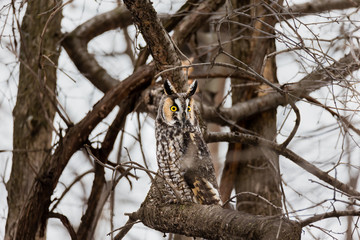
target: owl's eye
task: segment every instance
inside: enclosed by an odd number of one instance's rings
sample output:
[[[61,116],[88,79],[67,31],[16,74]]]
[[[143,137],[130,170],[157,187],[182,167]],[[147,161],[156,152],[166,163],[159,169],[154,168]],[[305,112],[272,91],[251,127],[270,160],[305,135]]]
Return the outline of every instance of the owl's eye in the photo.
[[[188,113],[189,112],[191,111],[191,107],[189,105],[187,108]]]
[[[178,110],[177,106],[174,105],[170,107],[170,109],[173,113],[174,112]]]

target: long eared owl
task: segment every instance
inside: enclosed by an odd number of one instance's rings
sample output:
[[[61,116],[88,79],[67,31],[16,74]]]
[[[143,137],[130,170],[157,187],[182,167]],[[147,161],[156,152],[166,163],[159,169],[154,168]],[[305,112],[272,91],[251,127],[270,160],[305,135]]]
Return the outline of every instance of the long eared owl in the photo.
[[[155,133],[156,131],[156,151],[160,177],[164,179],[165,187],[163,197],[167,203],[190,202],[195,202],[203,204],[219,204],[220,202],[214,170],[209,151],[201,133],[194,109],[195,105],[192,97],[196,91],[197,85],[197,80],[192,83],[187,92],[183,93],[177,93],[175,89],[169,81],[165,79],[164,86],[164,94],[160,101],[156,122]]]

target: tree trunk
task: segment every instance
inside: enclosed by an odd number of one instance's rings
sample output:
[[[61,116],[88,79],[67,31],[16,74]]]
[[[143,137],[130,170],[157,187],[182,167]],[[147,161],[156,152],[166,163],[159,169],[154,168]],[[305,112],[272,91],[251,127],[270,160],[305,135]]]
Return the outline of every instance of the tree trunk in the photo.
[[[60,38],[60,24],[62,16],[61,11],[52,15],[57,9],[61,5],[61,1],[51,0],[38,0],[34,1],[29,1],[27,7],[21,26],[20,33],[21,44],[19,62],[20,60],[20,72],[16,105],[13,110],[14,123],[12,168],[10,178],[6,185],[8,193],[8,216],[6,226],[5,240],[15,238],[18,217],[28,196],[29,190],[41,164],[50,154],[54,115],[55,111],[56,68],[60,50],[59,42]],[[38,237],[38,239],[45,239],[45,237]]]
[[[259,147],[250,146],[232,142],[229,146],[221,183],[221,192],[223,199],[227,201],[234,187],[238,195],[236,209],[255,215],[273,215],[281,213],[280,208],[275,208],[258,197],[257,195],[264,197],[276,206],[281,207],[281,198],[278,160],[278,156],[269,151],[266,151]],[[238,40],[232,42],[232,55],[272,82],[277,82],[276,75],[276,67],[274,59],[270,59],[266,64],[263,72],[261,72],[264,58],[267,53],[274,51],[275,47],[274,38],[261,38],[262,32],[253,29],[259,29],[273,35],[273,30],[259,21],[254,22],[258,17],[269,25],[274,26],[276,22],[270,17],[262,17],[266,12],[259,1],[232,1],[232,5],[234,9],[242,9],[247,16],[241,15],[234,17],[236,21],[241,23],[241,25],[231,25],[232,39],[243,37]],[[269,110],[244,121],[237,122],[237,125],[270,140],[274,140],[276,136],[276,110]],[[264,90],[269,86],[263,85],[253,85],[247,86],[243,83],[250,83],[249,79],[232,79],[232,101],[233,105],[239,102],[247,101],[252,98],[265,95]],[[234,127],[232,131],[238,131],[238,127]],[[233,61],[237,64],[241,66],[241,62]]]

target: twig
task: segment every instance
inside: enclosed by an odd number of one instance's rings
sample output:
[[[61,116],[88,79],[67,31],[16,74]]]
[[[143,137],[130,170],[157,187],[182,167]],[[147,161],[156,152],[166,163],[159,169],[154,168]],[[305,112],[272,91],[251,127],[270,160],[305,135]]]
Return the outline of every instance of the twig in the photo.
[[[90,170],[89,170],[80,175],[77,176],[73,181],[63,192],[60,197],[53,200],[53,201],[57,200],[57,201],[53,206],[50,211],[51,212],[53,212],[64,197],[67,193],[71,189],[73,185],[77,183],[79,181],[85,176],[90,173],[92,173],[95,171],[92,169]]]
[[[59,213],[49,212],[48,214],[48,218],[57,218],[61,221],[64,226],[68,231],[70,235],[72,240],[77,240],[77,236],[74,229],[70,223],[68,219],[65,215]]]
[[[218,142],[222,141],[229,142],[237,142],[260,146],[272,149],[275,152],[282,155],[290,160],[308,172],[312,174],[317,177],[323,181],[340,190],[345,194],[356,199],[360,199],[360,193],[346,184],[329,175],[290,150],[286,148],[284,148],[280,145],[276,143],[263,138],[246,134],[238,133],[230,133],[208,133],[206,137],[207,142]]]
[[[239,196],[244,195],[251,195],[256,197],[262,200],[271,206],[276,209],[278,209],[282,210],[282,208],[275,205],[268,200],[264,197],[261,196],[261,195],[251,192],[242,192],[238,193],[233,196],[226,201],[222,204],[222,207],[226,206],[226,204],[227,204],[233,199]]]
[[[143,148],[142,139],[141,130],[142,128],[140,120],[140,113],[137,113],[137,117],[138,131],[138,138],[137,138],[139,143],[140,149],[140,150],[144,164],[147,169],[149,168],[147,163],[145,154]]]
[[[120,228],[113,230],[115,231],[120,230],[120,232],[115,236],[114,240],[119,240],[123,239],[123,238],[130,230],[133,226],[134,225],[141,222],[142,221],[138,221],[134,219],[133,219],[130,217],[124,226]],[[108,235],[112,233],[113,232],[106,234]]]
[[[101,161],[92,153],[91,148],[88,144],[84,144],[84,147],[88,155],[92,157],[96,163],[97,163],[102,166],[102,167],[107,168],[114,171],[117,169],[113,167],[106,164]]]
[[[351,122],[347,120],[347,118],[342,116],[336,112],[331,109],[330,107],[326,106],[325,105],[321,103],[317,100],[308,95],[304,97],[304,98],[310,102],[315,104],[316,105],[321,107],[328,111],[332,116],[336,116],[343,124],[345,128],[349,128],[353,130],[354,132],[360,136],[360,129],[356,128]]]
[[[315,214],[315,215],[308,218],[300,221],[301,227],[304,227],[310,224],[327,218],[331,218],[335,217],[337,218],[347,216],[360,216],[360,210],[353,210],[335,211],[334,209],[334,211],[321,214]]]
[[[300,117],[300,112],[294,101],[291,99],[288,100],[288,101],[294,112],[295,112],[296,116],[295,124],[290,134],[286,140],[280,145],[285,148],[286,148],[295,135],[299,127],[300,123],[301,115]],[[290,97],[289,95],[285,95],[285,97],[289,98]]]

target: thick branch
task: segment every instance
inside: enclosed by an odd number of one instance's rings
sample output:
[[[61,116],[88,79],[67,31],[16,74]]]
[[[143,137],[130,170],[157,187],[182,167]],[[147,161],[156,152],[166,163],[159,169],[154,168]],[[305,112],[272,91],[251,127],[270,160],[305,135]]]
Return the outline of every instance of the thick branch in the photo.
[[[139,219],[147,226],[162,232],[169,232],[181,234],[194,237],[202,237],[208,239],[255,239],[259,240],[264,239],[282,239],[287,240],[296,239],[300,239],[301,229],[299,224],[282,217],[266,217],[256,216],[232,210],[224,209],[219,206],[213,205],[201,205],[197,204],[181,205],[177,205],[155,206],[151,204],[147,204],[142,206],[135,216]]]
[[[120,7],[110,11],[99,15],[87,21],[79,26],[65,37],[62,43],[63,46],[74,63],[81,73],[91,81],[94,85],[96,87],[103,92],[106,92],[120,82],[110,76],[105,69],[100,66],[93,55],[88,52],[87,47],[88,42],[95,37],[109,30],[120,27],[122,28],[126,27],[132,23],[130,14],[125,7]]]
[[[57,85],[56,67],[58,63],[59,52],[59,43],[61,35],[62,1],[46,0],[37,0],[27,2],[21,25],[18,29],[13,26],[13,31],[14,37],[18,31],[20,39],[19,43],[21,43],[19,55],[16,53],[18,49],[15,41],[14,52],[14,56],[18,57],[19,79],[17,87],[16,104],[13,110],[13,154],[10,178],[6,184],[8,208],[4,238],[7,240],[13,239],[18,225],[17,222],[22,207],[27,199],[27,195],[31,190],[31,183],[36,177],[37,172],[44,161],[47,161],[50,153],[52,139],[53,125],[53,120],[56,112],[55,101],[55,94]],[[14,22],[18,20],[18,13],[15,13],[15,1],[12,1]],[[46,238],[43,235],[43,231],[39,231],[38,240]],[[1,8],[6,8],[3,3]],[[23,151],[14,151],[18,149]],[[33,218],[37,218],[34,214]]]
[[[28,199],[20,215],[17,234],[15,239],[33,239],[40,223],[40,219],[45,219],[51,202],[50,198],[57,184],[58,180],[70,158],[84,143],[93,129],[97,126],[97,124],[105,118],[119,102],[127,100],[132,95],[141,91],[150,85],[154,73],[152,66],[145,66],[112,89],[107,93],[79,123],[70,128],[49,160],[44,162],[39,172],[38,177],[33,184],[29,194]],[[34,218],[31,216],[38,216],[40,217]]]
[[[192,34],[193,34],[199,29],[204,26],[204,24],[225,2],[225,0],[207,0],[200,3],[199,6],[183,19],[174,30],[173,38],[176,44],[181,45],[190,38]]]
[[[314,1],[306,3],[300,4],[296,4],[292,6],[289,7],[286,12],[290,12],[290,14],[286,15],[282,15],[286,18],[291,18],[312,14],[317,14],[323,12],[335,10],[341,10],[350,8],[359,7],[360,3],[360,1],[358,0],[336,0],[318,1],[314,0]]]
[[[236,142],[253,145],[260,146],[271,149],[277,153],[284,156],[308,172],[312,174],[320,179],[350,196],[360,200],[360,193],[348,185],[343,183],[335,178],[329,175],[328,173],[321,170],[298,155],[290,150],[272,141],[268,140],[255,136],[247,134],[235,133],[210,133],[204,137],[206,137],[207,142],[219,142],[223,141],[228,142]]]
[[[103,208],[105,201],[100,201],[101,197],[105,195],[107,199],[106,183],[104,175],[105,173],[104,166],[96,162],[95,163],[95,174],[93,184],[87,205],[87,209],[84,215],[82,216],[80,225],[77,233],[78,239],[89,239],[93,238],[93,234],[95,230]],[[100,162],[105,163],[107,162],[108,157],[112,150],[119,132],[123,128],[125,123],[126,117],[134,108],[135,102],[135,96],[128,99],[128,101],[124,102],[120,105],[120,109],[118,114],[106,133],[101,149],[93,149],[95,156]],[[125,171],[123,167],[119,167],[118,169],[121,173]]]
[[[170,37],[162,25],[152,4],[149,0],[124,0],[125,4],[131,13],[133,17],[135,23],[141,32],[155,61],[158,70],[161,71],[165,69],[169,66],[180,66],[181,62],[179,57],[175,50],[175,47]],[[179,69],[173,71],[170,73],[164,73],[163,76],[169,79],[171,79],[176,88],[181,89],[184,83],[183,80],[182,71]]]
[[[201,107],[203,119],[221,124],[227,124],[223,119],[234,121],[236,121],[247,118],[256,114],[262,112],[281,106],[286,106],[291,101],[297,101],[322,87],[331,84],[335,81],[341,81],[352,72],[358,70],[360,67],[356,62],[352,54],[348,54],[338,61],[325,68],[319,69],[309,74],[297,83],[285,85],[283,88],[292,99],[287,98],[283,95],[277,92],[267,94],[267,95],[249,100],[245,102],[241,102],[236,104],[230,108],[214,108],[203,105]],[[356,50],[356,55],[359,55],[359,50]]]

